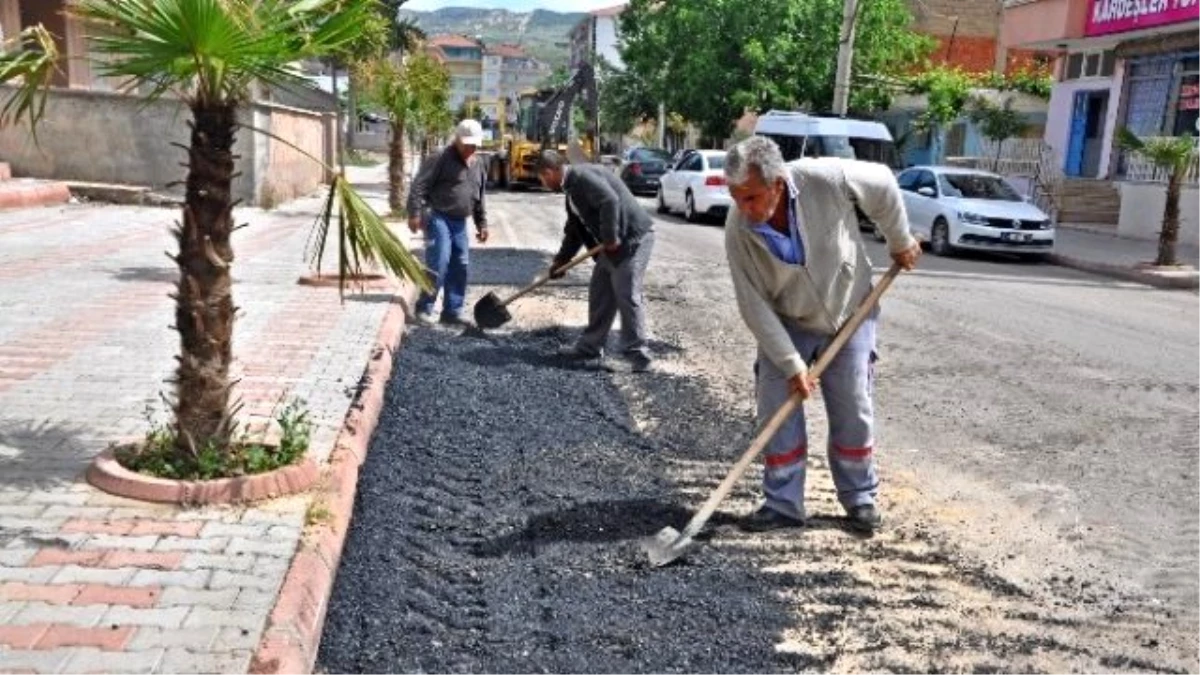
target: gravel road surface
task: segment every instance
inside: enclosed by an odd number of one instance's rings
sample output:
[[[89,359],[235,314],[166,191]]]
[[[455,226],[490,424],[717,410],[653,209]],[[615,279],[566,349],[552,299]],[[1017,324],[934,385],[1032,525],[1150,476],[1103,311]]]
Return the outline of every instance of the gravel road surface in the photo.
[[[509,672],[1082,671],[1193,672],[1200,669],[1196,640],[1198,518],[1197,465],[1197,299],[1193,293],[1154,290],[1042,265],[990,258],[924,259],[920,271],[900,277],[884,302],[877,399],[885,529],[871,539],[846,532],[824,463],[816,456],[807,487],[811,525],[801,532],[746,535],[732,521],[756,506],[758,469],[752,469],[714,518],[711,537],[677,566],[648,569],[636,541],[668,524],[680,528],[724,475],[752,435],[752,340],[734,312],[719,224],[695,225],[660,216],[658,245],[647,281],[658,365],[655,373],[634,375],[579,369],[553,355],[585,323],[587,266],[511,307],[516,320],[497,332],[413,327],[404,341],[381,421],[361,475],[356,510],[329,611],[318,666],[324,672]],[[490,289],[510,293],[545,268],[564,215],[561,196],[499,192],[489,196],[494,241],[473,250],[471,302]],[[811,446],[823,446],[824,422],[819,401],[809,406]],[[887,257],[871,243],[877,265]]]

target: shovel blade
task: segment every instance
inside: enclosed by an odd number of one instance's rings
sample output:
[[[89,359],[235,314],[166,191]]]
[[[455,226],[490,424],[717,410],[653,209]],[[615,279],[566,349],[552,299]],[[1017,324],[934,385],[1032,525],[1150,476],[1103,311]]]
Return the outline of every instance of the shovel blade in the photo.
[[[482,328],[496,328],[508,322],[513,317],[496,294],[490,291],[474,305],[474,317],[476,325]]]
[[[643,543],[642,547],[649,559],[650,564],[655,567],[662,567],[676,560],[686,554],[694,545],[694,541],[690,538],[683,538],[680,532],[670,527],[665,527],[652,538]]]

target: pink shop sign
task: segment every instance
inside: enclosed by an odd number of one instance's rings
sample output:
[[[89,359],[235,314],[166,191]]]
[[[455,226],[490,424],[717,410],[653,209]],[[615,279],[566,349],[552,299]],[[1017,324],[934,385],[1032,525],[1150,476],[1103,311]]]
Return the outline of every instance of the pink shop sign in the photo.
[[[1085,33],[1088,36],[1104,35],[1173,24],[1200,19],[1200,0],[1089,0],[1089,11]]]

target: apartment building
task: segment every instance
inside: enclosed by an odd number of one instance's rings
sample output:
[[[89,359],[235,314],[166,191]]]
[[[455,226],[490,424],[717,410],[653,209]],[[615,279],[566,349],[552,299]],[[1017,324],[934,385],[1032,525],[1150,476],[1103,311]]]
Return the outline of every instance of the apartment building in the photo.
[[[488,46],[478,39],[460,35],[435,35],[428,40],[428,49],[449,69],[451,82],[450,106],[456,111],[469,101],[479,105],[481,118],[487,123],[499,120],[502,110],[509,124],[515,122],[518,97],[521,91],[535,87],[551,73],[548,65],[529,55],[520,45],[504,44]]]
[[[570,66],[573,69],[583,62],[595,63],[599,56],[617,68],[623,68],[623,62],[619,50],[619,18],[627,5],[621,4],[589,12],[572,30],[569,37],[571,51]]]

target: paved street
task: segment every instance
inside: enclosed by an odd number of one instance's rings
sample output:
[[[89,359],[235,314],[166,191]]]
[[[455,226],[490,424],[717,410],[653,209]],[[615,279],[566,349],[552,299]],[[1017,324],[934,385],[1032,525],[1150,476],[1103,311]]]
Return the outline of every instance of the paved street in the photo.
[[[396,367],[384,414],[362,473],[354,518],[330,608],[318,664],[325,671],[772,671],[825,670],[1196,671],[1200,666],[1195,645],[1200,501],[1196,483],[1198,311],[1195,292],[1158,290],[1046,265],[991,258],[923,259],[920,270],[901,277],[884,301],[877,394],[885,531],[866,541],[843,531],[829,476],[818,456],[808,483],[811,526],[801,533],[746,536],[728,524],[757,503],[757,468],[722,506],[711,541],[678,567],[647,570],[634,541],[666,525],[681,526],[746,447],[752,428],[752,342],[735,311],[718,224],[690,225],[669,217],[658,221],[659,237],[647,281],[659,370],[644,376],[574,370],[551,354],[584,323],[588,266],[512,307],[515,322],[487,336],[440,328],[411,328]],[[489,195],[495,240],[473,250],[471,303],[490,288],[510,292],[535,277],[555,248],[563,216],[562,196],[497,192]],[[825,429],[819,404],[809,406],[811,447],[822,447]],[[876,265],[887,265],[881,245],[869,244]]]

